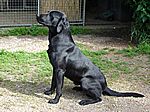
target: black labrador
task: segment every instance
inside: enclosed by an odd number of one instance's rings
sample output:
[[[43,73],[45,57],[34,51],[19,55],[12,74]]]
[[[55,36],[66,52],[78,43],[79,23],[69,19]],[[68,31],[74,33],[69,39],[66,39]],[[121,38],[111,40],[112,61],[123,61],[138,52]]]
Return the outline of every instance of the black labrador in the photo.
[[[53,10],[45,14],[41,14],[37,17],[37,21],[41,24],[48,27],[49,29],[49,47],[47,51],[49,58],[51,65],[52,63],[53,69],[53,75],[52,80],[51,87],[49,90],[45,91],[45,94],[48,95],[52,94],[55,90],[56,88],[56,95],[54,99],[49,100],[49,103],[54,104],[58,103],[60,98],[62,95],[62,91],[64,79],[64,76],[68,78],[73,81],[75,85],[79,85],[79,87],[75,87],[74,89],[84,91],[89,98],[81,101],[79,103],[80,105],[84,105],[96,103],[101,101],[101,98],[100,98],[102,94],[105,95],[123,97],[131,97],[129,96],[138,97],[144,97],[144,95],[136,93],[130,93],[132,92],[127,93],[123,93],[114,91],[107,87],[106,79],[105,78],[103,74],[97,66],[96,66],[84,55],[82,53],[73,40],[72,37],[68,20],[67,21],[66,15],[62,12]]]

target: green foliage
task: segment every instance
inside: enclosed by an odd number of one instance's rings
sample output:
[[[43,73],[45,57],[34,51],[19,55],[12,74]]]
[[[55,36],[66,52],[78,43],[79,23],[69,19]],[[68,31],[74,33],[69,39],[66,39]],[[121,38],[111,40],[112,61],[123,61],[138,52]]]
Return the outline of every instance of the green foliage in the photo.
[[[1,30],[0,31],[0,36],[20,36],[24,35],[39,36],[47,36],[48,34],[48,28],[44,27],[40,27],[36,25],[32,25],[31,27],[18,27],[12,28]],[[71,26],[71,31],[73,35],[82,34],[89,34],[93,31],[90,29],[88,29],[84,27],[76,26]]]
[[[40,34],[40,36],[44,35],[48,35],[48,28],[44,27],[46,28],[35,26],[37,25],[33,25],[33,26],[29,28],[29,35],[35,36],[39,36]]]
[[[148,43],[142,42],[144,43],[140,43],[137,47],[137,51],[141,54],[146,54],[150,55],[150,44]]]
[[[71,31],[73,35],[82,34],[89,34],[93,31],[90,29],[88,29],[84,27],[76,26],[72,26],[71,29]]]
[[[122,54],[124,54],[124,56],[132,57],[135,56],[142,54],[145,54],[150,55],[150,44],[149,44],[145,42],[142,43],[141,43],[136,47],[130,47],[130,46],[127,48],[122,50],[118,50],[117,53]]]
[[[132,35],[132,40],[134,40],[137,42],[135,43],[140,43],[144,41],[150,43],[150,1],[148,0],[129,0],[129,2],[134,12],[134,13],[133,17],[135,21],[134,22],[132,26],[132,32],[131,37]]]
[[[18,27],[7,29],[1,30],[0,33],[1,36],[19,36],[26,35],[37,36],[41,35],[40,36],[44,35],[48,35],[48,29],[47,28],[39,27],[35,25],[34,25],[30,27]]]

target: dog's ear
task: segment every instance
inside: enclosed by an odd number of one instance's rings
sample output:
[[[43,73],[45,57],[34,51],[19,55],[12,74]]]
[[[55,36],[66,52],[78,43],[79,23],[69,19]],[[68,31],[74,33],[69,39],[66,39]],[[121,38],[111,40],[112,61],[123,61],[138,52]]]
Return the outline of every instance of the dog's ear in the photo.
[[[66,15],[63,15],[60,19],[62,20],[58,21],[57,30],[58,34],[59,33],[64,29],[68,29],[70,26],[68,21],[66,17]]]
[[[57,33],[60,33],[63,29],[63,24],[62,20],[59,20],[58,23],[57,27],[56,25],[57,29]]]
[[[64,15],[63,19],[62,17],[63,24],[65,28],[66,29],[70,27],[69,22],[67,19],[66,15]]]

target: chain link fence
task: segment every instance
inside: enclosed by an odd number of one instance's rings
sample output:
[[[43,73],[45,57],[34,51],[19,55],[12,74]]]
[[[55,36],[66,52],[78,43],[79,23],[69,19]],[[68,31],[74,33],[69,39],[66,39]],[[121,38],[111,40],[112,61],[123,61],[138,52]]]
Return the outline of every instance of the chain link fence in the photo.
[[[37,24],[36,19],[36,18],[35,14],[44,13],[48,11],[49,10],[60,10],[66,13],[67,16],[71,23],[76,24],[84,24],[85,2],[85,0],[0,0],[0,25],[1,27],[6,26],[25,26],[35,24]]]

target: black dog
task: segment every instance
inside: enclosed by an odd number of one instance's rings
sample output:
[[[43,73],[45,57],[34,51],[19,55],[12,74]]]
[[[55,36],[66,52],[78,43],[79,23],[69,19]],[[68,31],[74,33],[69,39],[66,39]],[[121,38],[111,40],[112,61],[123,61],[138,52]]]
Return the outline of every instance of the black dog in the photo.
[[[144,97],[144,95],[136,93],[123,93],[114,91],[107,87],[106,79],[105,78],[103,74],[98,67],[93,64],[86,56],[84,56],[75,44],[72,38],[71,33],[69,27],[69,23],[67,19],[65,14],[59,11],[51,11],[46,14],[42,14],[39,16],[37,16],[37,21],[41,24],[46,25],[49,29],[49,48],[47,51],[50,61],[53,67],[53,74],[51,88],[44,93],[47,95],[52,94],[55,90],[56,88],[56,95],[54,99],[50,100],[49,99],[49,103],[54,104],[58,103],[60,98],[62,95],[62,89],[64,80],[64,76],[68,78],[73,81],[75,85],[80,85],[80,89],[86,93],[89,97],[89,99],[83,100],[78,103],[81,105],[85,105],[94,103],[102,101],[101,100],[101,98],[100,98],[102,94],[111,96],[126,97],[130,96],[137,97]],[[73,89],[79,89],[77,87]]]

